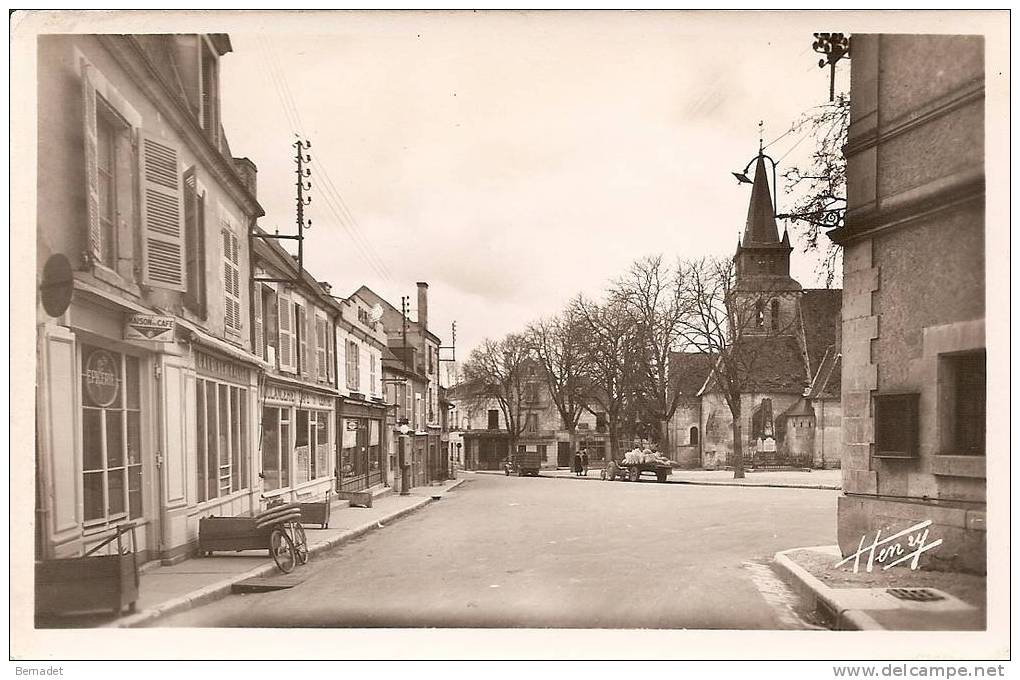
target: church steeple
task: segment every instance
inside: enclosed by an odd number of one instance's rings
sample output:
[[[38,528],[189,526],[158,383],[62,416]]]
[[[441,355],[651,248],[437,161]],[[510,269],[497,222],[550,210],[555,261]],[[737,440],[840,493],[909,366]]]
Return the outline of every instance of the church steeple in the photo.
[[[766,245],[776,245],[780,243],[775,217],[774,206],[769,188],[765,163],[763,154],[758,154],[753,184],[742,243],[743,247]]]
[[[790,255],[793,249],[787,232],[780,238],[775,216],[775,209],[769,184],[765,154],[760,149],[756,161],[755,172],[744,231],[734,256],[736,267],[736,288],[745,291],[800,291],[802,286],[790,277]]]

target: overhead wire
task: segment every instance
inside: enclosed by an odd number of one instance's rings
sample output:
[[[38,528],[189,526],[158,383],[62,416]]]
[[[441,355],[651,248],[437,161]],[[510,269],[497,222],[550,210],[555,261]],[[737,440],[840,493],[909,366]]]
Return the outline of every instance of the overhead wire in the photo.
[[[318,154],[312,153],[312,165],[318,170],[322,180],[323,196],[329,210],[351,238],[355,246],[377,275],[393,284],[392,273],[370,242],[362,233],[352,212],[328,172],[323,162],[317,160]],[[280,67],[274,50],[267,40],[263,38],[264,42],[263,47],[268,57],[269,70],[275,77],[275,85],[283,107],[290,110],[289,120],[293,121],[298,132],[303,136],[305,128],[288,82]]]

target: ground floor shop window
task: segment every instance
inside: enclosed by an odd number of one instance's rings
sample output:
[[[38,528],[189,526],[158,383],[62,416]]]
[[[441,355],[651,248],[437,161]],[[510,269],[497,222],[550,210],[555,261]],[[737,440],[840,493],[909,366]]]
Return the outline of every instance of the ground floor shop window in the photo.
[[[199,379],[196,384],[197,462],[197,483],[198,501],[202,502],[225,496],[248,487],[248,468],[250,456],[248,441],[248,389],[209,380]]]
[[[342,428],[340,456],[338,463],[341,490],[355,490],[375,485],[383,481],[383,452],[381,444],[382,424],[380,420],[361,418],[340,418]]]
[[[262,446],[264,489],[268,491],[284,488],[290,486],[290,457],[289,453],[290,439],[290,408],[263,407]]]
[[[295,476],[295,484],[330,476],[330,461],[329,454],[331,449],[329,433],[330,412],[301,409],[296,409],[295,450],[296,461]]]
[[[84,520],[87,525],[100,525],[142,516],[142,475],[140,383],[139,360],[135,357],[88,345],[82,345],[82,394],[83,492]]]

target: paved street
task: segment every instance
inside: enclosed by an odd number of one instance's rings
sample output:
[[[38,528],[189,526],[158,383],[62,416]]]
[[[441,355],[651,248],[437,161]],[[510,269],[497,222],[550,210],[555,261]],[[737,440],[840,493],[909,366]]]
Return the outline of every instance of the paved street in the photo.
[[[576,483],[560,479],[467,475],[466,483],[426,509],[322,556],[303,568],[309,578],[293,589],[261,594],[235,595],[161,621],[157,625],[271,627],[517,627],[778,629],[809,627],[794,614],[796,600],[764,564],[780,549],[834,543],[836,491],[820,490],[590,482]]]

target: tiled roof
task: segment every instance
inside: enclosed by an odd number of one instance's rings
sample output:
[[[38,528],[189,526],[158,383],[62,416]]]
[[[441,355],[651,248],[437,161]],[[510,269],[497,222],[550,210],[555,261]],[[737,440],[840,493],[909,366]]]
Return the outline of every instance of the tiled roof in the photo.
[[[715,356],[701,352],[672,352],[670,356],[670,367],[671,381],[681,394],[687,396],[695,396],[700,391],[714,366]]]
[[[738,345],[733,351],[733,367],[742,373],[743,392],[802,393],[810,378],[807,373],[799,343],[795,337],[785,336],[745,336],[738,340]],[[719,387],[713,383],[706,391],[716,391]]]
[[[837,344],[841,317],[842,289],[807,289],[803,291],[800,303],[804,327],[804,336],[812,377],[817,371],[828,348]]]
[[[841,394],[841,354],[838,347],[831,345],[827,350],[820,363],[819,368],[812,381],[810,395],[812,399],[822,398],[839,399]]]

